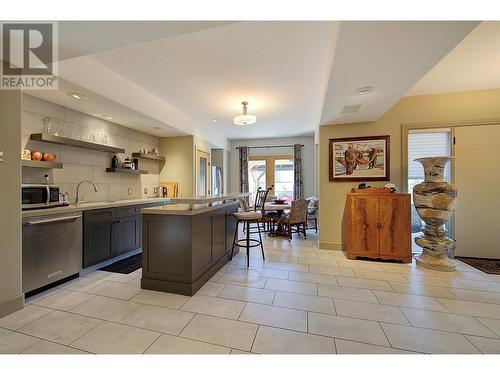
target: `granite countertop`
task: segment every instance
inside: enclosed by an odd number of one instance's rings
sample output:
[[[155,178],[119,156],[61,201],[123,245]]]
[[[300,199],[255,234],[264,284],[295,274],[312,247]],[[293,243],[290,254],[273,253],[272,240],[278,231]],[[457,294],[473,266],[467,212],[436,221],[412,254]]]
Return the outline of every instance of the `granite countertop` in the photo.
[[[176,203],[192,205],[205,204],[209,204],[217,202],[222,202],[230,200],[235,200],[239,198],[245,197],[250,195],[250,193],[229,193],[227,194],[215,195],[199,196],[195,197],[175,198],[171,198],[171,203],[177,204]]]
[[[192,206],[188,204],[171,204],[163,206],[144,208],[141,210],[141,214],[164,215],[192,216],[218,209],[222,207],[230,205],[235,203],[233,200],[228,202],[211,205],[196,205],[195,208],[189,208]]]
[[[89,202],[78,205],[72,204],[68,206],[53,207],[53,208],[38,209],[22,211],[22,217],[31,217],[55,214],[78,212],[106,208],[118,207],[132,205],[136,205],[152,203],[168,203],[172,200],[169,198],[145,198],[141,199],[136,199],[122,200],[98,202]]]
[[[251,193],[230,193],[226,194],[209,196],[192,197],[184,198],[171,198],[169,206],[146,208],[142,209],[142,213],[149,214],[182,215],[193,215],[208,211],[214,208],[220,207],[220,205],[233,202],[239,198],[248,196]]]

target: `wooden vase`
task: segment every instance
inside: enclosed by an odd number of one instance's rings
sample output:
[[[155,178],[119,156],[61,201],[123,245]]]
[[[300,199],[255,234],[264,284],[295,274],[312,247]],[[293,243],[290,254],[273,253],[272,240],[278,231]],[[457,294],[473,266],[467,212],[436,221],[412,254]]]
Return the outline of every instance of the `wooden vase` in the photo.
[[[446,231],[444,226],[452,216],[456,206],[457,192],[455,185],[444,180],[444,169],[446,165],[452,158],[450,157],[427,157],[414,160],[419,162],[423,165],[425,176],[425,181],[415,186],[413,190],[413,199],[416,210],[418,214],[425,223],[423,230],[423,236],[415,238],[416,244],[423,248],[423,252],[415,257],[417,265],[432,269],[444,271],[454,271],[456,267],[456,262],[447,256],[448,251],[453,250],[455,246],[455,242],[446,236]]]

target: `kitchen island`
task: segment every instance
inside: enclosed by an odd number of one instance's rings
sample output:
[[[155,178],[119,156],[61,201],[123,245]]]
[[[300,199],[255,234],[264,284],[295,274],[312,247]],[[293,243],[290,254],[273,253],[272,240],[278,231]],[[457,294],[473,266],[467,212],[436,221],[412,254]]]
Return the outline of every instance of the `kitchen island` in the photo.
[[[187,295],[193,295],[228,261],[232,245],[233,238],[236,227],[236,221],[232,214],[238,210],[238,198],[248,196],[248,192],[232,194],[204,197],[171,199],[171,205],[142,209],[142,239],[143,261],[141,288]]]

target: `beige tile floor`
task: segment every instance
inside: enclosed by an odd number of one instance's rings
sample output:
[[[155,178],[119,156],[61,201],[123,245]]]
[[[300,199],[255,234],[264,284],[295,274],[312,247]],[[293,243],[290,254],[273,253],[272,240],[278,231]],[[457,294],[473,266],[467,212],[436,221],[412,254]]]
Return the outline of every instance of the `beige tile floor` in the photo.
[[[316,236],[310,235],[308,240],[265,239],[266,260],[262,261],[259,249],[251,254],[251,267],[247,268],[244,253],[238,254],[192,297],[140,289],[141,270],[125,275],[96,271],[29,299],[24,309],[0,320],[0,353],[45,353],[76,354],[80,353],[213,354],[301,354],[339,354],[500,353],[500,277],[485,274],[461,262],[456,272],[444,273],[421,268],[415,265],[347,259],[342,252],[323,250],[316,247]]]

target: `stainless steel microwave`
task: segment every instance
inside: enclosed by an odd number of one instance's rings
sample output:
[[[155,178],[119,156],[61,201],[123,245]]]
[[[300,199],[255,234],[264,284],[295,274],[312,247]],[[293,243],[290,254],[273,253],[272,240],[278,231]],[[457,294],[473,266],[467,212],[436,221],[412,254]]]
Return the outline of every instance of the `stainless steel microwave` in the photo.
[[[22,184],[22,208],[23,210],[39,208],[43,208],[57,206],[61,205],[59,197],[59,193],[60,191],[59,186],[55,185],[33,184]]]

